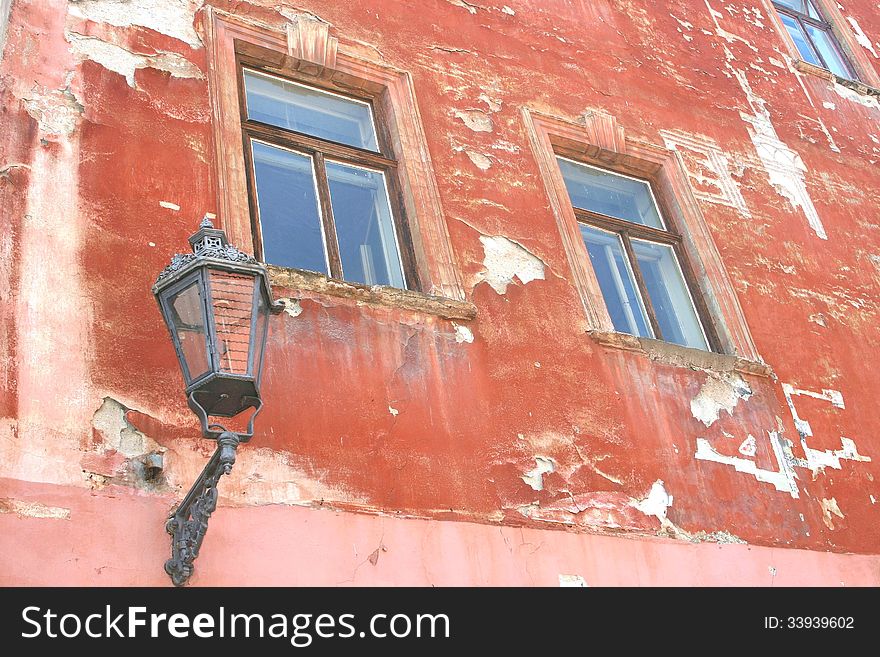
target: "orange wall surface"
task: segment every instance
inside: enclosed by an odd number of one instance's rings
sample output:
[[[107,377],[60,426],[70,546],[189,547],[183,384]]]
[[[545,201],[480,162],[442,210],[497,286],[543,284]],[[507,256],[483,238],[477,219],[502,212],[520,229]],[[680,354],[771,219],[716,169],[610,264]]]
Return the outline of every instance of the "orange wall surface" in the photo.
[[[272,315],[257,432],[220,485],[221,499],[196,568],[198,584],[555,584],[556,574],[581,574],[592,584],[768,584],[781,563],[791,584],[876,584],[880,546],[880,382],[880,91],[880,11],[869,0],[832,2],[866,86],[856,89],[796,66],[768,2],[704,0],[313,1],[309,0],[132,0],[15,0],[0,4],[0,518],[5,554],[39,550],[86,559],[79,570],[59,559],[25,574],[16,558],[2,560],[0,584],[168,584],[161,567],[169,548],[163,522],[201,470],[212,450],[187,407],[175,354],[149,288],[207,212],[223,227],[206,40],[206,8],[281,33],[303,11],[327,23],[342,52],[410,74],[456,270],[476,316],[470,320],[277,284],[273,294],[288,299],[288,312]],[[529,135],[524,110],[579,125],[596,113],[611,116],[628,140],[676,150],[762,363],[746,367],[732,355],[693,361],[675,350],[622,348],[592,334]],[[492,257],[481,238],[500,237],[540,276],[525,276]],[[260,544],[272,546],[233,583],[219,559]],[[519,543],[547,541],[531,581],[525,549],[504,547],[514,535]],[[267,574],[290,553],[315,577]],[[142,460],[161,453],[161,476],[146,480]],[[374,570],[402,558],[400,578]],[[388,552],[354,570],[382,544]],[[295,544],[312,527],[316,543]],[[355,557],[338,546],[358,544]]]

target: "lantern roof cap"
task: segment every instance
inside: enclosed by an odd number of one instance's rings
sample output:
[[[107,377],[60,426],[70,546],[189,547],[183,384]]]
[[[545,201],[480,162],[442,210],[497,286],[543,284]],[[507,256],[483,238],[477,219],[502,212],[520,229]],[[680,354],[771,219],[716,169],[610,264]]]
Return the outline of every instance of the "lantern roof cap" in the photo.
[[[174,255],[169,265],[159,274],[155,286],[179,272],[198,259],[208,258],[241,264],[258,264],[255,258],[243,252],[230,243],[223,230],[214,228],[210,215],[206,214],[201,221],[199,228],[189,239],[192,253]]]

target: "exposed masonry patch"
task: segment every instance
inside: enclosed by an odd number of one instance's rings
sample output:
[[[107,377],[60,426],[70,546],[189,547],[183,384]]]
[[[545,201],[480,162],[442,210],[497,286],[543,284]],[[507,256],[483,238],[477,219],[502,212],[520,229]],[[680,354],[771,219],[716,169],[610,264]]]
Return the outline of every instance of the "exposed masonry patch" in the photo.
[[[845,517],[841,511],[835,498],[829,499],[823,498],[820,503],[823,516],[823,521],[830,530],[834,530],[835,526],[833,520],[832,515],[842,519]]]
[[[68,88],[51,90],[35,85],[27,98],[22,99],[25,109],[30,116],[37,120],[40,133],[45,136],[69,136],[74,132],[85,108]]]
[[[865,34],[855,19],[848,16],[847,19],[851,26],[854,34],[858,43],[872,54],[875,58],[879,57],[873,46],[869,38]]]
[[[804,458],[794,456],[792,449],[792,442],[782,437],[782,424],[778,417],[779,431],[767,431],[770,441],[770,445],[778,466],[776,471],[758,468],[754,458],[744,458],[720,454],[705,438],[697,438],[695,458],[733,466],[737,471],[747,473],[755,477],[758,481],[773,484],[776,489],[782,492],[787,492],[794,498],[799,498],[798,477],[795,468],[802,468],[810,470],[814,478],[827,467],[841,470],[841,460],[849,460],[859,462],[871,462],[871,458],[859,454],[854,441],[841,435],[841,450],[815,450],[808,445],[807,438],[812,436],[812,429],[807,421],[799,417],[792,398],[801,395],[829,402],[835,407],[842,410],[845,408],[842,394],[835,390],[824,390],[820,393],[797,389],[784,382],[782,386],[796,428],[800,436]],[[743,451],[741,446],[740,452],[747,456],[753,456]]]
[[[559,587],[572,587],[583,588],[588,586],[584,578],[580,575],[566,574],[558,574]]]
[[[167,72],[176,78],[204,79],[202,72],[191,62],[177,53],[169,52],[159,52],[154,55],[146,55],[135,53],[116,45],[97,38],[82,35],[72,32],[67,32],[66,37],[71,46],[71,51],[82,60],[91,60],[110,70],[123,76],[130,87],[136,88],[135,71],[139,69],[153,68]]]
[[[748,384],[737,372],[729,372],[719,373],[709,372],[705,381],[696,397],[692,399],[690,404],[692,415],[708,427],[718,420],[722,409],[732,416],[733,410],[741,399],[748,400],[752,393]]]
[[[716,142],[708,137],[691,135],[677,130],[661,130],[660,133],[667,148],[687,154],[693,154],[702,159],[696,159],[696,164],[705,168],[707,175],[691,166],[686,166],[689,177],[699,185],[694,190],[695,196],[701,200],[734,208],[745,217],[750,217],[751,214],[741,193],[737,182],[733,179],[728,163],[728,159]],[[717,192],[708,192],[699,188],[706,186],[717,188]]]
[[[555,462],[552,458],[543,456],[535,456],[536,467],[529,471],[525,472],[521,479],[535,491],[540,491],[544,489],[543,480],[543,475],[555,472],[556,469]]]
[[[503,236],[487,236],[481,235],[480,240],[483,245],[485,257],[483,262],[485,270],[477,274],[477,283],[485,281],[499,294],[505,294],[508,286],[517,278],[521,283],[526,284],[534,280],[544,280],[545,266],[544,262],[519,244]]]
[[[287,298],[280,298],[276,300],[283,305],[283,312],[292,317],[298,317],[303,311],[301,304],[299,299]]]
[[[454,116],[464,122],[465,125],[474,132],[492,132],[493,128],[493,123],[491,117],[481,110],[456,110],[452,111]]]
[[[195,8],[190,0],[68,0],[69,15],[99,23],[106,23],[119,27],[139,26],[148,28],[167,36],[181,40],[194,49],[203,45],[193,26],[193,12]]]
[[[58,507],[48,506],[35,502],[26,502],[10,498],[2,498],[0,501],[0,513],[14,514],[20,517],[38,518],[59,519],[69,520],[71,516],[70,509]]]
[[[457,343],[473,343],[474,339],[473,333],[468,327],[460,325],[453,323],[455,330],[455,339]]]

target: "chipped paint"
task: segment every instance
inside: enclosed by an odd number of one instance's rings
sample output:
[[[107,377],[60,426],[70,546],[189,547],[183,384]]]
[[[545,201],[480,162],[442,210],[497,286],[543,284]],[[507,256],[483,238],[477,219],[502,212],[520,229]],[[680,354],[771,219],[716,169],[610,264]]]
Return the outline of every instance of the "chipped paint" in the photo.
[[[68,0],[69,4],[68,11],[71,16],[99,23],[106,23],[118,27],[141,26],[182,41],[194,48],[200,47],[203,43],[193,27],[192,13],[193,7],[190,0],[139,0],[135,3],[117,0]]]
[[[839,507],[836,499],[832,497],[829,499],[823,498],[820,503],[822,511],[823,522],[831,530],[835,530],[835,525],[832,516],[842,519],[845,517]]]
[[[476,167],[483,171],[489,170],[492,164],[491,160],[487,155],[469,150],[465,150],[466,155]]]
[[[858,23],[852,16],[846,16],[847,20],[851,27],[857,42],[864,48],[870,52],[875,58],[879,58],[877,52],[871,42]]]
[[[68,88],[51,90],[35,85],[32,89],[28,97],[21,99],[28,114],[37,121],[40,132],[46,137],[53,138],[72,135],[81,119],[85,107]]]
[[[745,440],[741,444],[738,449],[739,453],[747,457],[754,458],[757,451],[757,442],[754,436],[753,437],[750,433]]]
[[[284,313],[291,317],[295,318],[302,314],[303,310],[299,299],[286,297],[282,297],[275,300],[279,303],[282,304]]]
[[[159,203],[160,207],[171,210],[176,211],[180,211],[180,206],[174,203],[167,201],[160,201]]]
[[[475,132],[493,132],[493,122],[491,117],[482,110],[454,110],[453,115],[460,120],[471,130]]]
[[[0,501],[0,514],[14,514],[22,518],[59,519],[66,520],[70,520],[71,516],[71,509],[45,505],[38,502],[27,502],[20,500],[8,498],[2,498]]]
[[[457,343],[473,343],[474,339],[473,334],[469,327],[453,323],[455,331],[455,339]]]
[[[543,475],[555,472],[556,468],[555,462],[552,458],[543,456],[535,456],[536,467],[524,473],[520,478],[535,491],[539,491],[544,490]]]
[[[660,133],[667,148],[700,158],[694,160],[693,166],[688,166],[688,160],[685,161],[689,177],[694,181],[694,193],[697,198],[707,202],[732,207],[745,217],[752,216],[741,193],[737,182],[733,179],[729,165],[729,159],[713,139],[703,136],[691,135],[675,130],[661,130]],[[707,186],[715,190],[707,191]],[[695,167],[702,167],[698,171]]]
[[[710,371],[698,394],[691,400],[690,405],[692,416],[708,427],[718,420],[722,410],[731,415],[740,400],[748,400],[752,393],[748,383],[736,372],[718,374]]]
[[[715,462],[733,466],[736,471],[752,475],[757,481],[772,484],[778,491],[789,493],[792,498],[799,498],[799,491],[797,483],[797,476],[792,465],[791,442],[786,440],[776,431],[768,431],[769,441],[779,469],[775,471],[759,468],[754,460],[724,455],[715,450],[706,438],[696,438],[696,450],[694,455],[696,459]]]
[[[673,503],[673,496],[668,493],[662,480],[658,480],[653,483],[648,494],[642,499],[631,502],[632,506],[644,514],[650,516],[656,517],[663,524],[667,519],[667,512]]]
[[[483,262],[485,269],[477,275],[477,283],[485,281],[499,294],[505,294],[508,286],[517,279],[524,285],[535,280],[544,280],[545,263],[521,245],[508,238],[501,236],[489,236],[481,235],[479,239],[483,246],[485,256]]]
[[[123,76],[130,87],[137,88],[135,73],[138,69],[151,68],[164,71],[176,78],[204,79],[203,73],[191,62],[179,54],[171,52],[160,52],[154,55],[145,55],[136,53],[114,44],[96,38],[68,32],[66,36],[71,46],[71,51],[82,60],[92,60],[107,69]]]
[[[588,586],[584,578],[580,575],[566,574],[559,574],[558,578],[560,587],[571,587],[584,588]]]

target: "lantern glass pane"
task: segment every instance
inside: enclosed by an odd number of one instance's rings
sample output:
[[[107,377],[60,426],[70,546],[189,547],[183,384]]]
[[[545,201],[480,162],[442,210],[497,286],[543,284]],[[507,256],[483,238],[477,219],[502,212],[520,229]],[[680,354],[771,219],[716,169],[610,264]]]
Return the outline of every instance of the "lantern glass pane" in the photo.
[[[185,370],[184,374],[188,384],[206,373],[211,369],[207,346],[204,311],[200,287],[197,280],[193,283],[170,297],[168,302],[172,312],[172,327],[182,354],[184,361]]]
[[[213,312],[216,337],[215,347],[220,370],[227,373],[245,376],[250,374],[249,361],[249,353],[251,340],[254,288],[257,281],[253,275],[211,269],[210,273],[211,305]]]
[[[256,382],[258,389],[260,380],[265,338],[268,327],[268,321],[269,309],[266,299],[266,295],[262,289],[257,293],[255,327],[255,334],[252,344],[252,370],[255,374]]]

